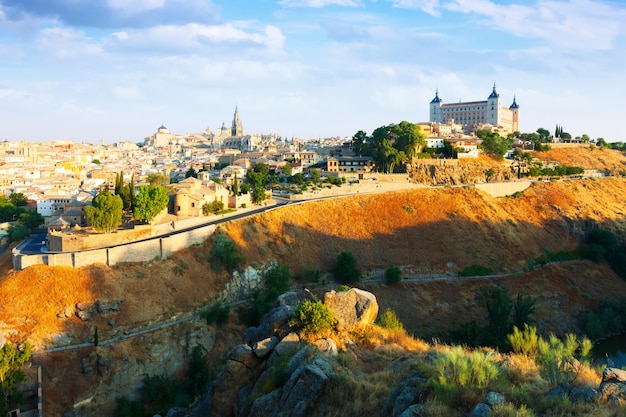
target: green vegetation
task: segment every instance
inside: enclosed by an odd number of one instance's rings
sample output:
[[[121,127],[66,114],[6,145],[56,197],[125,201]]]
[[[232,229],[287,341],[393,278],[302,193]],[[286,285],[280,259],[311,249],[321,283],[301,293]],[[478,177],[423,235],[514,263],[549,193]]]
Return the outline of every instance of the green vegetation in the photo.
[[[20,205],[22,200],[21,193],[11,194],[8,199],[4,196],[0,196],[0,222],[16,222],[11,225],[8,230],[9,235],[12,242],[21,240],[28,236],[30,229],[33,229],[44,223],[43,217],[34,210],[27,210]]]
[[[403,331],[404,327],[402,323],[398,318],[393,310],[388,308],[377,318],[378,325],[385,329],[394,330],[398,330]]]
[[[166,188],[163,186],[156,186],[150,185],[148,186],[142,186],[135,200],[135,203],[133,209],[133,216],[137,219],[146,222],[150,222],[162,211],[167,207],[169,200]]]
[[[122,224],[123,204],[122,198],[118,195],[113,195],[107,192],[104,192],[97,195],[92,201],[92,206],[85,206],[85,214],[88,219],[96,231],[100,232],[109,233],[118,228]]]
[[[587,240],[586,245],[582,248],[583,256],[595,262],[607,262],[618,275],[626,280],[626,245],[619,244],[617,239],[611,231],[600,229],[596,229],[591,232]]]
[[[488,268],[482,265],[473,264],[466,267],[457,274],[461,277],[484,276],[492,275],[492,271]]]
[[[359,131],[352,137],[352,146],[358,154],[373,157],[376,171],[388,173],[397,172],[405,172],[405,164],[418,154],[422,148],[426,145],[425,139],[418,125],[405,121],[396,124],[392,124],[387,126],[380,126],[373,131],[370,137],[363,131]]]
[[[322,301],[319,300],[315,301],[306,301],[298,305],[289,324],[293,327],[297,328],[302,334],[309,335],[323,335],[329,332],[334,328],[336,321],[332,312]]]
[[[225,234],[217,233],[212,236],[213,246],[209,257],[212,268],[217,271],[221,271],[225,269],[232,273],[245,259],[236,246],[234,241]]]
[[[23,206],[27,204],[28,200],[25,194],[21,193],[12,193],[8,197],[10,202],[14,205],[18,207]]]
[[[215,323],[221,325],[227,323],[229,318],[230,312],[230,306],[227,304],[223,304],[219,301],[214,303],[209,307],[200,312],[200,317],[206,320],[207,324],[211,324]]]
[[[398,283],[401,281],[402,277],[402,272],[400,268],[394,265],[389,265],[387,269],[385,271],[385,278],[386,282],[391,284]]]
[[[509,342],[514,352],[523,354],[536,360],[541,366],[542,376],[554,384],[565,382],[571,383],[575,380],[583,364],[588,364],[591,350],[593,346],[592,342],[587,338],[579,339],[573,334],[566,334],[564,341],[551,334],[547,340],[536,334],[536,328],[525,324],[524,331],[520,331],[516,326],[508,337]]]
[[[626,331],[626,297],[616,301],[611,301],[601,300],[593,310],[587,312],[583,320],[583,325],[586,335],[594,341],[608,335],[617,334],[622,333]]]
[[[351,284],[359,281],[362,275],[356,264],[356,259],[351,252],[343,251],[336,257],[336,264],[333,271],[336,280],[343,284]]]
[[[530,296],[518,293],[514,302],[509,296],[506,289],[493,285],[481,287],[476,295],[485,310],[486,316],[486,325],[481,325],[474,320],[464,323],[450,333],[449,338],[450,342],[464,344],[470,346],[489,346],[504,349],[508,348],[508,342],[507,335],[512,332],[514,326],[521,328],[526,324],[530,325],[534,323],[533,315],[536,309],[536,300]]]
[[[202,213],[206,216],[212,213],[216,214],[224,210],[224,203],[220,201],[216,200],[212,201],[214,202],[209,203],[207,202],[203,204],[202,209]]]
[[[486,153],[490,155],[498,158],[502,158],[511,147],[513,141],[513,137],[504,137],[500,136],[497,132],[492,132],[488,130],[477,130],[476,134],[482,141],[480,146],[482,150]]]
[[[30,359],[31,351],[31,346],[27,343],[20,349],[16,348],[12,343],[5,343],[0,350],[0,415],[4,416],[22,402],[23,397],[18,388],[19,384],[26,378],[23,369],[24,364]]]
[[[461,346],[452,346],[449,351],[442,352],[434,358],[434,364],[436,372],[431,379],[435,394],[444,399],[449,399],[457,395],[461,389],[483,390],[488,386],[490,382],[500,377],[499,367],[495,362],[493,357],[489,356],[482,352],[478,351],[465,352]]]
[[[177,407],[187,407],[199,396],[204,393],[211,378],[205,357],[200,346],[195,346],[192,352],[185,378],[181,380],[175,379],[169,379],[161,375],[149,376],[144,378],[142,387],[140,391],[140,398],[136,400],[129,400],[125,397],[118,398],[116,416],[121,417],[151,416],[157,414],[166,415],[169,408]]]
[[[257,326],[262,316],[266,313],[271,310],[277,297],[290,289],[289,284],[291,276],[288,266],[282,263],[278,262],[272,265],[265,274],[265,288],[254,293],[252,302],[250,306],[239,310],[239,317],[249,326]]]

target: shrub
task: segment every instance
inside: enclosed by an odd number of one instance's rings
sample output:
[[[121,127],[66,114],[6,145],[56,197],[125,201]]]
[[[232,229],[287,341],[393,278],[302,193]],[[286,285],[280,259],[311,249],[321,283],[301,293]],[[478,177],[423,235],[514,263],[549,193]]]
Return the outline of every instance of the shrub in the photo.
[[[226,305],[219,302],[215,302],[208,308],[200,313],[200,317],[206,320],[207,324],[211,324],[216,323],[221,325],[227,322],[229,318],[230,312],[230,306],[226,304]]]
[[[463,277],[478,276],[486,276],[492,273],[490,269],[482,265],[473,264],[464,268],[464,269],[459,272],[459,276]]]
[[[432,378],[435,388],[457,387],[461,388],[465,387],[484,388],[493,380],[499,376],[499,368],[493,359],[478,351],[466,352],[459,346],[453,346],[450,351],[439,355],[435,358],[434,363],[436,370],[436,377]]]
[[[234,270],[244,261],[244,257],[240,253],[235,244],[234,241],[224,234],[214,234],[213,241],[214,245],[211,251],[210,260],[212,268],[220,272],[225,267],[230,273]]]
[[[289,267],[285,264],[281,262],[276,262],[267,270],[266,274],[265,279],[267,290],[273,294],[271,297],[274,298],[283,293],[288,291],[290,287],[289,282],[291,277]]]
[[[403,205],[402,209],[403,208],[407,213],[413,213],[414,211],[413,207],[407,205]]]
[[[513,351],[517,353],[521,353],[528,357],[535,358],[538,350],[538,346],[540,337],[536,334],[536,327],[525,325],[523,331],[520,331],[517,326],[514,326],[513,333],[509,334],[507,337]]]
[[[402,278],[402,272],[400,268],[394,265],[389,265],[389,266],[385,271],[385,278],[386,282],[392,284],[400,282]]]
[[[315,301],[307,301],[298,304],[289,325],[298,328],[303,334],[312,335],[321,335],[329,332],[334,328],[336,321],[332,312],[328,307],[319,300]]]
[[[539,337],[537,348],[537,360],[542,366],[541,372],[545,378],[549,380],[552,384],[557,384],[563,382],[571,383],[575,380],[582,367],[580,360],[584,362],[588,362],[589,355],[593,346],[590,340],[586,338],[580,340],[573,334],[567,334],[564,341],[562,341],[552,333],[548,340]]]
[[[404,330],[404,327],[400,320],[397,317],[394,311],[388,308],[383,313],[378,319],[378,324],[382,327],[386,329],[393,330],[400,330],[400,331]]]
[[[354,283],[359,281],[361,277],[361,271],[357,267],[356,263],[356,259],[352,253],[346,251],[342,251],[337,257],[335,267],[333,271],[336,280],[343,284],[349,284]]]

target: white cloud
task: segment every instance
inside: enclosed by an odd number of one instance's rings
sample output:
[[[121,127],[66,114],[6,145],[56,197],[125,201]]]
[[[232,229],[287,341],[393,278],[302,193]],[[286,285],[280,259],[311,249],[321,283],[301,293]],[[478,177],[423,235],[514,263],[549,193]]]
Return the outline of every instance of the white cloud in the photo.
[[[622,30],[622,23],[626,18],[626,9],[616,7],[609,4],[591,0],[569,0],[565,1],[549,0],[540,0],[535,5],[519,4],[502,5],[488,0],[454,0],[442,5],[447,11],[478,15],[487,19],[481,24],[523,38],[530,38],[541,39],[548,43],[560,48],[588,51],[593,50],[607,50],[612,48],[615,40]]]
[[[125,13],[132,14],[138,13],[146,11],[151,10],[162,8],[165,4],[165,0],[135,0],[131,1],[125,0],[106,0],[107,6],[115,10],[119,10]]]
[[[151,51],[158,50],[167,50],[171,52],[180,54],[192,51],[199,51],[208,44],[215,45],[226,44],[230,45],[239,44],[246,44],[260,46],[274,51],[281,50],[284,45],[285,37],[278,27],[270,25],[263,27],[261,32],[254,32],[244,30],[231,23],[209,26],[194,23],[180,26],[169,25],[165,26],[158,26],[145,30],[126,31],[113,33],[106,41],[107,48],[132,49],[138,49]]]
[[[394,7],[406,9],[415,9],[420,10],[433,16],[440,16],[440,0],[391,0]]]
[[[360,0],[280,0],[279,3],[281,6],[288,7],[297,7],[320,8],[330,6],[335,6],[356,7],[360,5]]]
[[[41,49],[51,53],[59,57],[67,58],[80,56],[84,55],[97,56],[103,55],[103,51],[101,45],[85,35],[85,33],[81,31],[69,28],[48,28],[42,30],[37,41],[37,46]]]

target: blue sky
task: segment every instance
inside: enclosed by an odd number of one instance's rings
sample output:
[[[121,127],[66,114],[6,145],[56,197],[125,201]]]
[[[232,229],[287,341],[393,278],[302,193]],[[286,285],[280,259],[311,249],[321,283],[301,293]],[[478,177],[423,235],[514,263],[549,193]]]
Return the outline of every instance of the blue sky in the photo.
[[[371,133],[376,127],[405,120],[413,122],[429,121],[428,105],[437,88],[444,102],[485,100],[495,83],[504,105],[509,106],[515,96],[520,107],[522,132],[531,132],[542,126],[552,131],[557,123],[574,136],[585,134],[611,141],[626,140],[622,130],[626,59],[626,3],[621,0],[153,0],[0,0],[0,140],[71,140],[96,143],[100,138],[109,143],[126,140],[138,143],[164,123],[173,133],[198,132],[231,124],[234,110],[238,105],[245,133],[276,133],[284,137],[312,138],[354,135],[359,129]]]

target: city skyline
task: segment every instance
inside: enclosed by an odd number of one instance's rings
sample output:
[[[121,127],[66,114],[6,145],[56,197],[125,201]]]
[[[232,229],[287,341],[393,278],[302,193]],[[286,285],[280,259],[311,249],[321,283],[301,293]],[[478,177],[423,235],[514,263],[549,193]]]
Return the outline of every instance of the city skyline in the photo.
[[[0,53],[4,58],[0,68],[0,140],[67,140],[111,143],[121,141],[139,142],[156,131],[162,123],[173,133],[214,131],[231,124],[233,108],[238,107],[246,133],[276,134],[305,139],[352,135],[361,129],[370,134],[376,127],[405,120],[417,123],[429,120],[429,103],[437,90],[444,103],[487,99],[494,83],[506,103],[515,96],[521,110],[521,132],[531,132],[540,127],[553,131],[556,123],[574,136],[604,137],[608,142],[623,140],[619,120],[623,92],[621,73],[626,56],[624,25],[626,6],[616,0],[526,1],[516,0],[264,0],[260,1],[108,0],[55,0],[27,2],[0,0]]]

